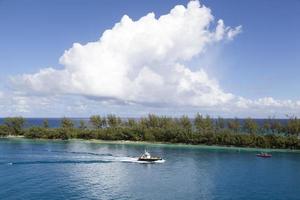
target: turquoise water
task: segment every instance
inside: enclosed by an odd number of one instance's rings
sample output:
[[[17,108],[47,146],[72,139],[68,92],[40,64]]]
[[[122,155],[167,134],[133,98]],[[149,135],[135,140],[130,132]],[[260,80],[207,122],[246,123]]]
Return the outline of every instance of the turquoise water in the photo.
[[[47,200],[66,199],[176,199],[251,199],[249,200],[270,199],[300,199],[300,153],[273,153],[272,159],[264,159],[256,157],[254,152],[240,152],[221,149],[212,149],[185,147],[175,147],[171,145],[157,145],[105,144],[80,141],[37,141],[21,139],[0,139],[0,199],[43,199]],[[138,163],[135,158],[146,148],[153,154],[163,156],[165,162],[152,164]]]

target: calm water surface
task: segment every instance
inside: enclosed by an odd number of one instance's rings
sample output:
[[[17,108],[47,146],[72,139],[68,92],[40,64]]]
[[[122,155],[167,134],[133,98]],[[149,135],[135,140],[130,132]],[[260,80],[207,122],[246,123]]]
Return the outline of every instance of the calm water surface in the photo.
[[[43,199],[47,200],[66,199],[168,199],[231,199],[267,199],[287,199],[291,200],[300,198],[300,154],[294,153],[273,153],[272,159],[264,159],[256,157],[254,152],[238,152],[229,150],[211,149],[205,149],[190,147],[176,147],[168,145],[103,144],[92,143],[81,141],[39,141],[20,139],[0,139],[0,199]],[[138,163],[135,158],[146,148],[154,154],[163,156],[167,160],[163,163],[149,164]]]

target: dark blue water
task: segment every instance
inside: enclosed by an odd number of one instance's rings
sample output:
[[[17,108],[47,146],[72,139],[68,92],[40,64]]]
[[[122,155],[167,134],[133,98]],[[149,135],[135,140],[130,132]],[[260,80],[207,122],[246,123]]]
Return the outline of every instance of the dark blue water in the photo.
[[[39,126],[43,126],[44,119],[45,120],[47,120],[50,128],[56,128],[60,127],[62,118],[25,118],[25,127]],[[89,119],[87,118],[71,118],[76,128],[77,127],[78,127],[80,123],[80,120],[82,120],[88,124]],[[3,124],[5,118],[0,118],[0,124]]]
[[[25,123],[25,127],[39,126],[43,126],[43,122],[46,118],[25,118],[26,122]],[[61,123],[61,118],[47,118],[50,128],[56,128],[60,127]],[[87,124],[85,125],[90,125],[89,122],[89,118],[70,118],[73,122],[76,128],[77,127],[81,124],[80,123],[81,120],[85,122]],[[264,123],[266,119],[254,119],[254,120],[259,126],[263,126]],[[283,125],[287,124],[288,119],[276,119]],[[246,119],[238,119],[241,125],[242,124],[243,124],[245,120]],[[0,124],[3,124],[4,122],[4,118],[0,118]],[[231,119],[224,119],[224,121],[226,124],[228,120],[233,120]],[[128,119],[126,118],[122,118],[122,120],[126,121]],[[137,121],[140,118],[136,118]],[[215,120],[217,119],[212,119]],[[193,120],[192,118],[191,120]]]
[[[254,152],[238,152],[230,150],[204,149],[192,147],[184,147],[168,145],[143,145],[121,144],[100,144],[81,141],[37,141],[21,139],[0,139],[0,199],[24,199],[28,200],[35,199],[55,200],[60,199],[168,199],[226,199],[230,200],[239,199],[268,200],[273,199],[300,199],[300,154],[294,153],[273,153],[272,159],[264,159],[256,157]],[[137,162],[135,157],[139,155],[146,148],[156,155],[162,155],[165,159],[165,163],[149,164],[142,164]]]

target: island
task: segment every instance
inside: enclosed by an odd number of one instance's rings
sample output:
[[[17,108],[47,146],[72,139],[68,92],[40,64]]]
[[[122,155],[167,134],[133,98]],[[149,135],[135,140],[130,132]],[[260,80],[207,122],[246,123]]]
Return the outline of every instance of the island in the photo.
[[[70,139],[103,140],[118,141],[116,140],[137,141],[190,144],[195,145],[201,144],[239,147],[264,148],[273,149],[300,149],[300,140],[299,136],[300,130],[300,119],[293,117],[287,119],[284,124],[278,119],[271,118],[260,120],[260,124],[256,120],[251,118],[241,119],[236,118],[230,119],[218,118],[214,119],[207,115],[205,116],[197,113],[195,117],[191,118],[184,116],[177,118],[150,114],[146,117],[138,118],[128,118],[124,119],[112,114],[106,116],[94,115],[86,120],[81,120],[76,125],[71,118],[62,118],[60,122],[60,127],[50,127],[47,119],[44,119],[42,124],[38,126],[30,126],[26,125],[26,119],[22,117],[13,117],[5,118],[0,126],[0,137],[16,136],[20,136],[32,139],[59,139],[66,140]]]

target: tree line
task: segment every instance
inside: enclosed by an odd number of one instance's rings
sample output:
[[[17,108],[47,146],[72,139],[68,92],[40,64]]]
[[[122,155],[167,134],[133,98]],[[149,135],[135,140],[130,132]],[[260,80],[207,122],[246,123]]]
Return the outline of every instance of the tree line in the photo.
[[[17,135],[22,135],[28,138],[61,139],[77,138],[84,139],[119,140],[144,141],[151,141],[177,143],[214,145],[221,145],[243,147],[278,148],[300,149],[300,118],[292,117],[283,124],[278,120],[273,118],[265,119],[262,124],[258,124],[255,120],[249,118],[241,120],[237,118],[233,119],[225,119],[221,118],[213,119],[209,116],[204,116],[199,113],[192,119],[187,116],[175,118],[150,114],[146,117],[138,119],[129,119],[123,120],[119,117],[115,115],[109,115],[105,116],[95,115],[90,117],[88,122],[83,120],[77,125],[70,119],[62,117],[59,128],[53,128],[49,127],[49,122],[45,119],[41,125],[25,128],[26,120],[21,117],[4,118],[4,123],[0,126],[0,136]]]

